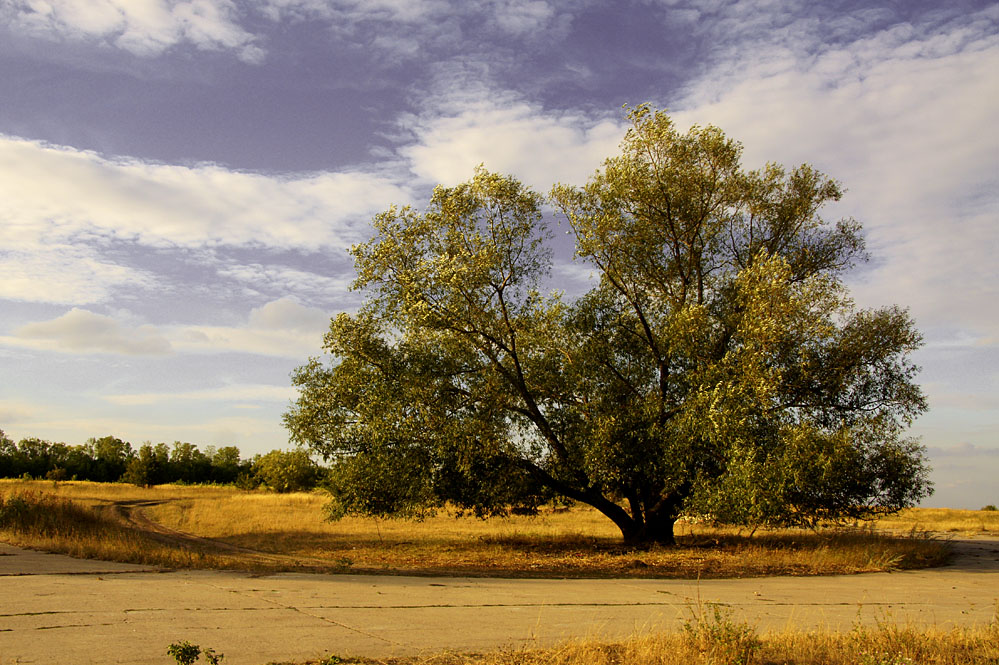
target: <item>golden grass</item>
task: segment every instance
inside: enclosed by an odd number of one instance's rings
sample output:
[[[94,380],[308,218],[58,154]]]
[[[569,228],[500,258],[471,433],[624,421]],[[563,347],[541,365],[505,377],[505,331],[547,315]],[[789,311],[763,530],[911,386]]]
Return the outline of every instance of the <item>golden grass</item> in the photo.
[[[801,631],[790,628],[761,634],[749,623],[736,619],[732,611],[720,605],[699,603],[690,608],[690,617],[678,632],[637,632],[630,638],[617,642],[592,639],[571,640],[550,648],[503,649],[484,653],[458,653],[444,651],[421,656],[380,659],[331,655],[298,665],[559,665],[976,665],[999,664],[999,604],[991,621],[988,625],[945,629],[898,624],[883,616],[872,625],[858,624],[849,632],[815,630]],[[296,665],[292,663],[271,663],[268,665]]]
[[[240,568],[237,560],[195,550],[175,547],[158,542],[143,532],[130,528],[121,521],[107,505],[89,505],[51,494],[28,489],[16,491],[0,491],[0,538],[12,545],[67,554],[74,557],[182,568]]]
[[[326,498],[320,493],[281,494],[243,491],[224,487],[162,486],[150,488],[82,482],[0,481],[0,494],[30,490],[105,511],[115,502],[145,502],[144,513],[151,519],[170,528],[271,555],[270,559],[195,544],[172,548],[137,533],[145,544],[95,545],[66,545],[50,538],[34,547],[122,561],[160,562],[165,566],[245,568],[259,570],[309,569],[340,572],[528,577],[674,577],[679,578],[860,573],[937,565],[947,560],[947,544],[922,537],[886,537],[867,529],[791,530],[749,534],[680,522],[677,531],[680,548],[636,548],[625,546],[612,523],[593,509],[581,506],[567,511],[546,510],[536,517],[517,516],[485,520],[442,513],[421,522],[348,518],[335,523],[324,522],[321,510]],[[118,531],[108,530],[108,540],[122,541]],[[21,534],[19,544],[31,544]],[[90,539],[101,541],[99,532]]]
[[[902,511],[896,515],[879,520],[875,524],[878,529],[905,531],[917,530],[944,533],[975,535],[992,535],[999,534],[999,511],[967,510],[959,510],[943,508],[915,508]]]
[[[922,538],[885,538],[868,530],[829,530],[816,533],[798,530],[766,532],[750,538],[734,529],[707,528],[681,522],[676,531],[682,548],[636,548],[625,546],[612,523],[592,508],[577,507],[567,511],[545,510],[536,517],[517,516],[487,520],[455,517],[444,512],[420,522],[347,518],[333,524],[322,520],[322,494],[232,493],[203,499],[183,498],[148,509],[149,516],[166,525],[250,549],[333,562],[354,572],[520,576],[623,577],[722,577],[785,574],[798,575],[866,572],[923,567],[944,562],[947,545]]]
[[[920,629],[884,623],[872,630],[855,630],[847,633],[831,632],[794,632],[768,633],[759,636],[744,624],[724,624],[678,633],[645,635],[614,643],[591,640],[572,641],[550,649],[505,650],[481,654],[462,654],[443,652],[427,656],[383,659],[328,657],[322,660],[308,661],[308,665],[327,665],[331,663],[374,665],[926,665],[983,665],[999,663],[999,630],[995,624],[981,628]]]

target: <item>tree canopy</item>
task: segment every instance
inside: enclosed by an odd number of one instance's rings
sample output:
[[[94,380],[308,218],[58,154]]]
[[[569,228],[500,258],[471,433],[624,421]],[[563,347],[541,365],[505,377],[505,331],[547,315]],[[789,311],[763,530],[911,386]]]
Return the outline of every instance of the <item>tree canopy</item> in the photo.
[[[620,148],[583,188],[555,185],[549,198],[576,236],[576,259],[594,269],[600,281],[577,299],[543,291],[552,269],[551,232],[544,216],[546,200],[513,178],[478,169],[466,184],[436,188],[425,211],[393,207],[374,218],[374,238],[353,248],[359,288],[367,298],[356,315],[336,315],[324,340],[325,357],[313,358],[292,375],[301,395],[284,417],[292,438],[333,462],[332,514],[416,515],[448,503],[484,514],[533,505],[557,495],[592,505],[614,521],[627,541],[672,543],[674,521],[682,514],[699,514],[738,524],[799,524],[892,511],[912,505],[931,491],[923,449],[904,430],[927,407],[908,356],[922,341],[908,313],[897,307],[856,309],[842,282],[843,273],[866,257],[860,225],[852,220],[829,223],[819,215],[824,205],[841,197],[840,184],[806,165],[789,170],[774,164],[750,172],[740,167],[741,146],[716,127],[694,127],[682,134],[665,113],[643,106],[630,111],[631,126]]]

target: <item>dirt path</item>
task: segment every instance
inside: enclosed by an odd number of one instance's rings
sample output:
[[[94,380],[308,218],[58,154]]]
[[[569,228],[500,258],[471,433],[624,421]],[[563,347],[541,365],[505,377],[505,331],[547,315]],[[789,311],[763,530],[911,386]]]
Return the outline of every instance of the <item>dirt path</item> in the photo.
[[[143,532],[151,538],[167,545],[214,554],[226,554],[238,556],[251,569],[260,567],[308,572],[334,572],[338,566],[327,560],[265,552],[232,544],[219,540],[200,536],[163,525],[150,519],[145,512],[145,508],[163,504],[165,500],[134,500],[132,501],[118,501],[111,504],[113,513],[133,528]]]
[[[147,534],[154,539],[165,544],[177,546],[186,549],[201,549],[222,552],[234,552],[256,554],[263,554],[249,549],[243,548],[220,541],[202,537],[165,526],[148,518],[144,509],[153,506],[162,505],[166,500],[133,500],[131,501],[116,501],[111,504],[112,513],[132,527]]]

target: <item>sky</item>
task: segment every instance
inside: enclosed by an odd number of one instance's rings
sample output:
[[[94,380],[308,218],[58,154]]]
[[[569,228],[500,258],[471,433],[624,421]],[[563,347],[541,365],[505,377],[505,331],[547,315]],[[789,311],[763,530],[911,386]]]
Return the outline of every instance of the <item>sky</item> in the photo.
[[[74,444],[109,433],[128,440],[238,446],[245,457],[290,446],[280,418],[296,395],[288,374],[319,350],[330,316],[359,307],[349,247],[369,237],[371,217],[394,204],[424,206],[434,185],[466,181],[476,165],[515,176],[544,194],[557,182],[580,185],[617,149],[626,127],[622,106],[646,103],[668,110],[683,132],[693,124],[715,124],[744,145],[744,167],[808,163],[843,183],[847,195],[823,213],[828,220],[852,217],[863,223],[872,260],[847,277],[858,307],[907,306],[926,340],[914,357],[931,408],[910,430],[927,447],[936,493],[922,505],[973,508],[999,503],[999,207],[999,3],[976,0],[830,0],[480,0],[0,0],[0,427],[15,441],[28,435]],[[561,253],[552,280],[570,295],[586,288],[586,274]]]

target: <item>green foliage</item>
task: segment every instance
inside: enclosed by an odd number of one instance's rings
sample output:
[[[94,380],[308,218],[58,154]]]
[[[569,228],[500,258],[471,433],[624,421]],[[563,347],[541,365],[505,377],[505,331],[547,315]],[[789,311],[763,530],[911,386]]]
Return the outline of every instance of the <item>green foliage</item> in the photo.
[[[291,492],[308,490],[315,487],[321,471],[305,450],[298,449],[290,451],[274,450],[256,460],[253,465],[253,474],[268,487],[278,492]]]
[[[317,665],[339,665],[343,662],[341,658],[335,655],[331,654],[321,659],[317,663]]]
[[[111,435],[97,439],[91,437],[84,446],[91,451],[94,462],[94,469],[89,478],[101,482],[113,482],[121,478],[134,454],[131,444]]]
[[[44,478],[52,480],[88,480],[100,482],[124,481],[143,486],[172,482],[233,484],[242,474],[252,478],[250,460],[241,460],[238,448],[229,445],[216,451],[209,445],[204,452],[194,444],[176,441],[173,445],[145,443],[136,451],[129,442],[110,435],[99,438],[89,438],[83,445],[73,446],[32,437],[25,438],[16,444],[0,430],[0,477]],[[254,488],[261,483],[253,479],[251,484]]]
[[[621,149],[583,188],[556,185],[550,196],[576,237],[577,257],[599,273],[600,283],[575,301],[541,293],[551,268],[550,233],[542,215],[543,199],[512,178],[478,169],[470,182],[436,189],[425,212],[392,208],[374,218],[375,237],[352,250],[365,304],[356,315],[339,314],[323,341],[328,363],[315,357],[292,375],[301,396],[284,418],[293,439],[333,462],[333,514],[415,514],[449,500],[485,515],[554,494],[590,504],[613,520],[627,540],[673,543],[673,522],[686,511],[740,524],[810,524],[823,519],[859,518],[912,505],[930,492],[923,450],[902,432],[926,406],[908,356],[922,341],[909,316],[901,309],[856,310],[845,291],[840,275],[865,256],[859,224],[849,219],[831,225],[818,215],[823,205],[841,197],[839,184],[808,166],[742,171],[740,145],[712,126],[679,133],[667,115],[644,106],[630,111],[631,126]]]
[[[202,651],[200,647],[185,640],[184,642],[173,643],[168,646],[167,653],[174,658],[177,665],[192,665],[199,660],[200,655],[204,654],[206,662],[210,665],[219,665],[224,658],[224,654],[215,652],[212,648],[207,648]]]
[[[158,451],[148,442],[141,446],[138,452],[129,462],[125,472],[122,477],[122,481],[145,487],[164,482],[167,477],[167,466],[168,460],[162,451]]]
[[[206,648],[203,653],[204,653],[206,661],[211,665],[219,665],[224,658],[224,654],[215,652],[212,648]]]
[[[191,665],[198,660],[201,653],[200,647],[184,640],[183,642],[170,644],[167,650],[168,655],[172,656],[178,665]]]

